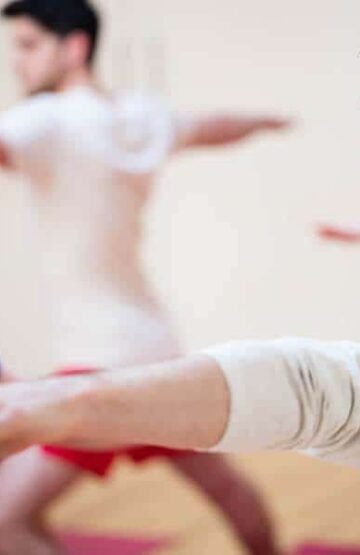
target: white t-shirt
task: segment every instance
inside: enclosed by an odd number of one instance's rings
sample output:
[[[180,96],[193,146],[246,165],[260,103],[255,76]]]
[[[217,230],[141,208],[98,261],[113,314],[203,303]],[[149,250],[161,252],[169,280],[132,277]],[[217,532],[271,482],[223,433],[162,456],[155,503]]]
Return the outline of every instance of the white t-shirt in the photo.
[[[29,99],[4,113],[0,119],[0,138],[9,148],[16,168],[31,177],[34,166],[52,166],[57,160],[50,155],[55,153],[50,147],[60,146],[62,141],[74,143],[83,140],[83,147],[88,147],[88,153],[103,155],[109,164],[126,173],[152,173],[158,169],[166,159],[174,145],[175,120],[167,105],[158,97],[138,92],[124,94],[115,99],[108,98],[88,87],[78,87],[63,93],[45,93]],[[106,141],[107,150],[103,150]]]

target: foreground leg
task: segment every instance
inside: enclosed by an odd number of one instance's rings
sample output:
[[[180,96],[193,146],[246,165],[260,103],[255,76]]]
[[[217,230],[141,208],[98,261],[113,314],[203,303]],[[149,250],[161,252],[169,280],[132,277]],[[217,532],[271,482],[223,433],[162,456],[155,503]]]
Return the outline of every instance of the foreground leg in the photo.
[[[270,520],[261,497],[248,480],[243,477],[221,456],[196,454],[177,458],[172,461],[174,466],[186,477],[192,480],[217,506],[227,518],[238,537],[246,546],[252,555],[274,555],[278,553]]]
[[[73,484],[82,473],[73,466],[59,459],[46,456],[39,448],[32,448],[3,462],[0,467],[0,489],[1,493],[0,516],[0,555],[59,555],[61,551],[55,540],[47,530],[42,521],[42,516],[49,503],[54,500]]]

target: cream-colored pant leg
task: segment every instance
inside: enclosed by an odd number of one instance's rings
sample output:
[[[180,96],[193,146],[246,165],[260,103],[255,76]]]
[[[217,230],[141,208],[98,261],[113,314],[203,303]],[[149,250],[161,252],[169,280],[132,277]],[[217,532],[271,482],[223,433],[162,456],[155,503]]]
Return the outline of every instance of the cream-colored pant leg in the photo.
[[[351,466],[360,467],[360,344],[345,342],[329,343],[303,339],[282,339],[284,340],[238,342],[210,349],[205,352],[217,361],[225,375],[229,386],[231,405],[228,425],[223,438],[214,450],[220,452],[242,452],[267,449],[280,450],[307,450],[309,454]]]

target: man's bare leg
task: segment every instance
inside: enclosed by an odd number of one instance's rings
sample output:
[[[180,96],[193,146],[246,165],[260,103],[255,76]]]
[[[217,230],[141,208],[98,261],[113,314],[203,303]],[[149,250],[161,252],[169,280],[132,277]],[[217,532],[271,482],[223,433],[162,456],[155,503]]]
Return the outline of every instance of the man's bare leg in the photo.
[[[1,493],[0,516],[0,555],[59,555],[61,551],[54,538],[48,533],[43,525],[42,518],[43,512],[50,502],[59,496],[72,485],[83,473],[75,467],[59,459],[45,455],[38,447],[28,450],[3,462],[0,467],[0,489]]]
[[[42,526],[42,514],[49,504],[67,490],[83,473],[71,465],[57,458],[46,456],[39,448],[32,448],[5,461],[0,467],[0,485],[2,496],[2,503],[0,507],[0,555],[57,555],[61,552],[53,539]],[[270,521],[260,497],[250,483],[229,465],[224,457],[216,455],[198,454],[176,458],[172,462],[175,468],[184,476],[194,482],[219,508],[230,522],[236,534],[253,555],[273,555],[277,552]]]
[[[197,454],[178,458],[172,461],[173,465],[183,475],[194,482],[222,512],[230,523],[238,538],[247,548],[252,555],[276,555],[279,551],[274,537],[272,525],[263,501],[261,497],[252,484],[230,465],[222,455]]]

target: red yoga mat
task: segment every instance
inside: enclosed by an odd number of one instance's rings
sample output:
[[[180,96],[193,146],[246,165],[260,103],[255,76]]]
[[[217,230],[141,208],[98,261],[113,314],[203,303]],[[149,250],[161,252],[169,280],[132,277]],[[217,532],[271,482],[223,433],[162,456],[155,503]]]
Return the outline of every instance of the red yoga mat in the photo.
[[[336,545],[334,544],[330,545],[319,543],[309,543],[298,547],[295,551],[294,555],[360,555],[360,546],[356,546]]]
[[[141,555],[154,554],[161,549],[169,545],[169,541],[162,539],[149,539],[133,537],[110,536],[100,535],[91,535],[72,533],[59,535],[60,542],[65,548],[66,555]]]

